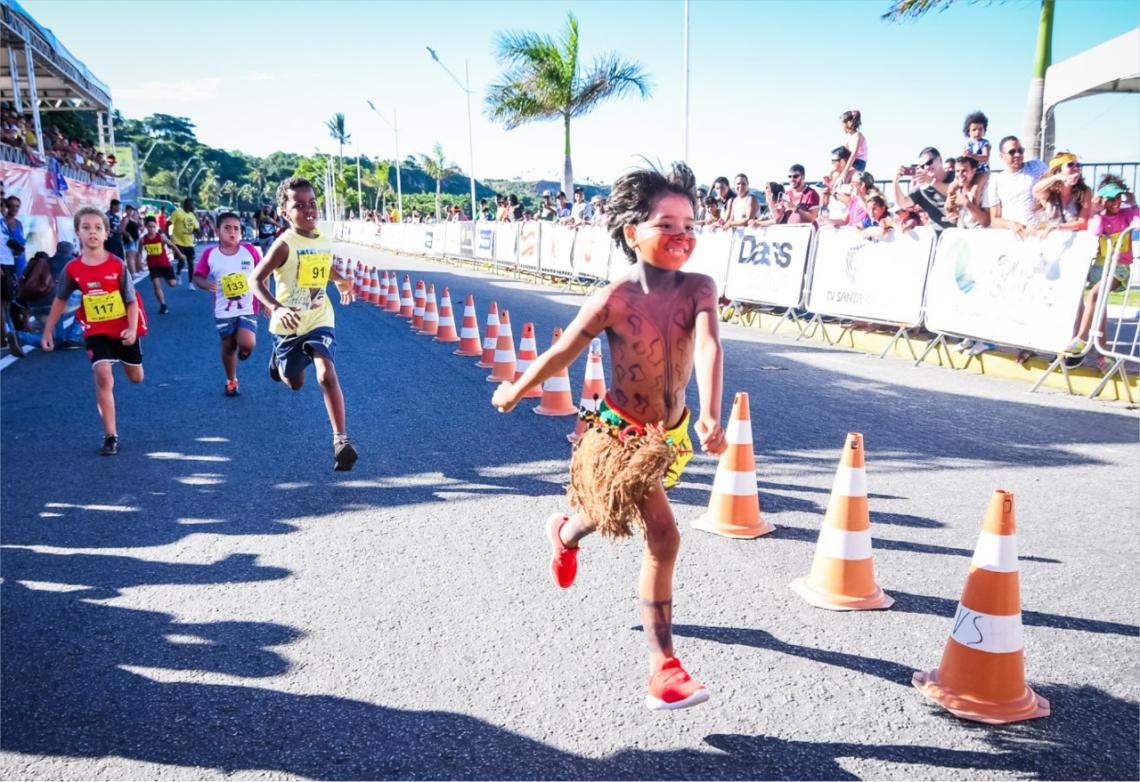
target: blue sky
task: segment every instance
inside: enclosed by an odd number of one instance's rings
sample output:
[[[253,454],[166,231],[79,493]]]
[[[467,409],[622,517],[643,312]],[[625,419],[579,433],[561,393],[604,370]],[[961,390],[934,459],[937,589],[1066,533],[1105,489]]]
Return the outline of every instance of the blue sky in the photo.
[[[682,157],[682,2],[673,1],[509,2],[272,2],[251,0],[141,3],[112,0],[22,0],[24,6],[111,87],[118,109],[131,118],[157,112],[188,116],[206,144],[262,155],[278,149],[295,152],[336,151],[323,123],[336,111],[344,111],[354,144],[346,153],[394,157],[393,133],[366,108],[368,98],[384,111],[398,110],[401,156],[428,152],[436,141],[466,172],[469,162],[464,95],[424,50],[429,45],[461,80],[467,57],[473,92],[475,173],[481,177],[559,178],[562,161],[562,126],[550,122],[507,131],[484,118],[481,96],[500,73],[491,45],[496,31],[514,28],[559,34],[569,9],[579,17],[583,57],[614,50],[642,63],[654,81],[653,97],[607,104],[571,126],[576,180],[609,181],[641,156],[665,162]],[[862,110],[871,171],[886,177],[928,143],[948,154],[962,147],[961,123],[966,113],[979,108],[989,114],[991,141],[1021,131],[1040,6],[1037,0],[968,4],[903,25],[880,22],[887,0],[692,1],[690,162],[702,181],[744,170],[756,181],[782,177],[792,162],[801,162],[816,177],[841,139],[837,116],[848,107]],[[1058,148],[1071,148],[1088,161],[1140,160],[1140,96],[1113,95],[1074,101],[1056,110]],[[1056,0],[1054,63],[1140,25],[1140,4],[1133,0]]]

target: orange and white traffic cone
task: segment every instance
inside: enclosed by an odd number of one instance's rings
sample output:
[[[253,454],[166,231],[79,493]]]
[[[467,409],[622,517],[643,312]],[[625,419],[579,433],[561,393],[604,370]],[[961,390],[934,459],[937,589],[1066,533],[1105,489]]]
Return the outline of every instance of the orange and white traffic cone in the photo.
[[[890,607],[894,602],[875,582],[872,554],[872,543],[864,461],[864,447],[861,433],[849,433],[837,471],[809,576],[792,581],[790,588],[814,606],[832,610],[860,610],[883,609]]]
[[[359,261],[356,264],[355,269],[353,290],[355,298],[359,301],[362,297],[361,293],[362,289],[361,272],[362,267]]]
[[[386,291],[387,277],[387,272],[381,272],[377,268],[373,267],[370,279],[370,284],[368,298],[368,302],[381,307],[383,303],[382,294]]]
[[[390,273],[387,294],[384,304],[384,311],[395,314],[400,311],[400,303],[399,288],[396,273]]]
[[[440,303],[439,317],[437,333],[433,341],[448,343],[460,342],[460,339],[456,332],[452,306],[448,287],[444,287]]]
[[[414,308],[414,302],[409,275],[405,274],[402,281],[400,295],[400,308],[398,312],[399,317],[407,319],[412,319]]]
[[[492,301],[489,306],[483,342],[482,356],[476,366],[480,368],[492,368],[494,364],[494,357],[499,331],[499,315],[496,302]]]
[[[428,287],[425,300],[425,307],[422,327],[417,333],[420,335],[435,336],[438,330],[438,315],[436,307],[436,300],[434,284],[429,284]]]
[[[572,443],[577,443],[586,429],[587,424],[581,414],[587,412],[598,413],[599,405],[606,395],[606,389],[601,351],[601,339],[595,338],[590,343],[579,409],[580,416],[576,424],[575,431],[566,437]]]
[[[485,379],[489,382],[513,382],[515,378],[516,358],[508,310],[502,310],[500,317],[496,348],[493,359],[493,369],[491,375]]]
[[[517,358],[514,381],[518,381],[521,376],[538,357],[534,331],[532,322],[525,322],[523,328]],[[523,395],[523,398],[538,398],[542,396],[542,391],[540,387],[536,386]]]
[[[1025,682],[1014,495],[998,489],[992,496],[939,668],[933,671],[914,673],[912,683],[928,698],[938,703],[960,718],[991,724],[1001,724],[1049,716],[1051,709],[1049,702],[1034,692]]]
[[[458,349],[454,351],[454,355],[470,357],[481,356],[482,352],[477,321],[477,315],[472,295],[468,294],[466,298],[460,335],[460,343]]]
[[[424,283],[421,279],[417,281],[413,296],[413,314],[411,324],[411,328],[417,331],[423,327],[424,316],[426,300],[426,291]]]
[[[540,403],[532,412],[540,415],[551,416],[559,416],[576,415],[578,411],[573,402],[569,374],[565,368],[545,381],[542,386],[542,397]],[[555,328],[552,337],[552,345],[557,343],[562,334],[561,328]]]
[[[735,396],[725,437],[728,448],[720,455],[707,511],[691,523],[694,528],[727,537],[739,539],[754,539],[773,532],[776,527],[762,518],[758,491],[748,393],[738,392]]]

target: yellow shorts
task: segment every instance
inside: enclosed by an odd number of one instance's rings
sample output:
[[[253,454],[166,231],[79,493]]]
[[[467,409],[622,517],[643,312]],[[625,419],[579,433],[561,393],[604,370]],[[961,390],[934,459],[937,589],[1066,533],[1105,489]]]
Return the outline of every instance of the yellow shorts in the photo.
[[[677,484],[685,467],[693,457],[693,446],[689,433],[690,411],[686,408],[680,421],[676,426],[666,431],[666,439],[674,447],[676,455],[674,461],[669,467],[664,477],[664,489],[670,489]],[[613,406],[607,395],[599,404],[598,416],[604,423],[624,429],[629,426],[641,426]]]

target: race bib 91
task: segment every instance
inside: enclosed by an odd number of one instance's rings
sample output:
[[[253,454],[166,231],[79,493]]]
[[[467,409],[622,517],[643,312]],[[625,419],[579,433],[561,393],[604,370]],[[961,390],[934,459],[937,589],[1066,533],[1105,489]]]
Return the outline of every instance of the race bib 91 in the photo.
[[[120,291],[116,290],[109,293],[99,294],[83,294],[83,303],[86,320],[93,323],[118,319],[126,316],[125,306]]]
[[[235,298],[240,297],[248,293],[250,289],[248,283],[248,279],[244,273],[237,272],[223,275],[220,280],[222,292],[225,298]]]
[[[332,260],[332,254],[327,253],[308,253],[299,255],[299,266],[297,283],[298,287],[313,289],[323,289],[327,286]]]

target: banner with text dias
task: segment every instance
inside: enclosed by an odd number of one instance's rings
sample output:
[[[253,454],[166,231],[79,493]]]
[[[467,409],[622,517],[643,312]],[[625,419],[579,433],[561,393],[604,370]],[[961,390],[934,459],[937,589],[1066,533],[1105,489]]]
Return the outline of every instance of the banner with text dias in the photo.
[[[1091,261],[1097,252],[1097,238],[1088,232],[1054,231],[1044,238],[1019,239],[1011,231],[946,229],[942,234],[930,273],[926,297],[926,326],[933,331],[983,338],[988,341],[1050,352],[1061,352],[1072,340],[1074,324]]]
[[[78,248],[73,222],[73,215],[80,207],[93,206],[105,211],[109,208],[111,200],[118,197],[118,189],[87,184],[71,180],[66,180],[66,188],[60,192],[47,168],[36,168],[0,161],[0,175],[5,195],[18,197],[22,203],[18,218],[23,224],[26,239],[25,252],[28,259],[41,250],[54,256],[59,242],[66,241]]]
[[[609,280],[609,262],[613,246],[610,236],[603,226],[584,226],[579,229],[574,243],[572,264],[575,275],[600,280]]]
[[[541,223],[534,221],[528,221],[516,224],[518,228],[518,267],[535,271],[539,271],[540,247]]]
[[[930,227],[920,227],[904,233],[893,231],[887,238],[871,240],[863,237],[853,228],[844,227],[837,229],[823,229],[818,233],[807,306],[813,312],[825,315],[914,326],[921,323],[924,287],[936,234]]]
[[[779,225],[763,228],[736,229],[734,235],[724,294],[730,299],[789,308],[799,306],[802,294],[803,280],[812,238],[811,225]]]
[[[572,227],[548,222],[542,224],[541,237],[540,268],[543,273],[567,277],[573,274],[572,252],[577,230]]]
[[[494,257],[497,265],[504,265],[515,266],[517,259],[518,224],[514,223],[495,222]]]
[[[697,238],[694,252],[684,267],[684,271],[709,275],[717,284],[718,295],[723,297],[728,273],[729,257],[733,243],[733,232],[706,226],[696,226]],[[623,251],[618,251],[614,258],[626,259]]]
[[[474,226],[475,241],[474,252],[474,257],[479,259],[490,260],[494,259],[495,239],[495,227],[493,223],[476,223]]]

